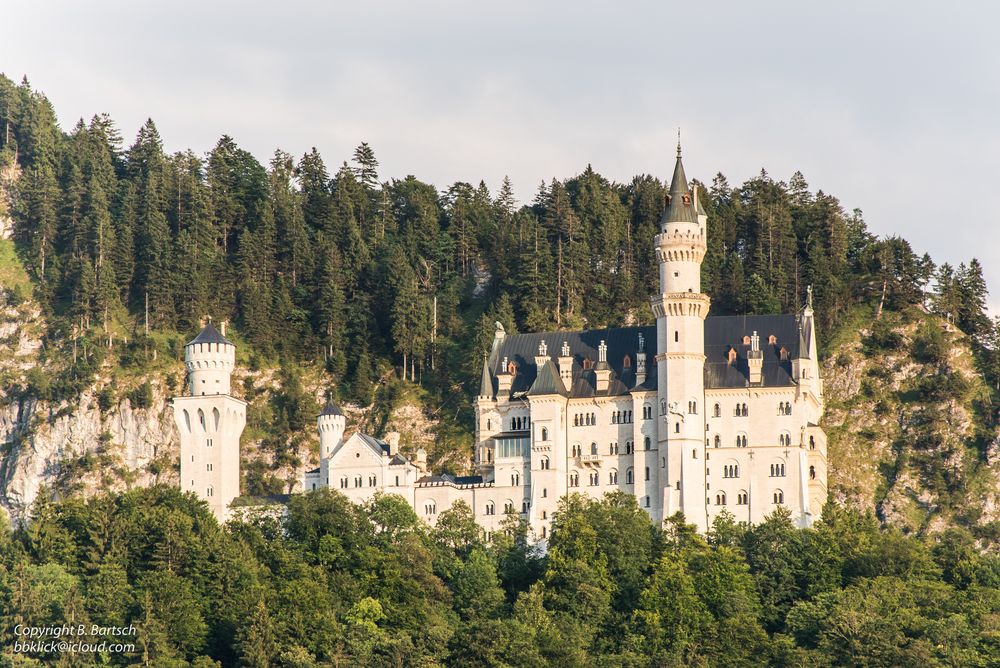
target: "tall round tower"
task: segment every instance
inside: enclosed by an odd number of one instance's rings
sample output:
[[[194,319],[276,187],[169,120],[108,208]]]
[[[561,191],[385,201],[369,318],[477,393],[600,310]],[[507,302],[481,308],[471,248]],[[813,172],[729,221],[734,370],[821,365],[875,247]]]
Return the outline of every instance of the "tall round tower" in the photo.
[[[662,494],[661,519],[682,510],[688,519],[704,530],[707,521],[705,509],[704,416],[704,322],[710,307],[710,298],[701,292],[700,278],[701,264],[707,251],[706,218],[699,202],[697,189],[689,188],[681,158],[681,150],[678,142],[676,162],[665,210],[654,243],[659,269],[660,294],[651,297],[651,305],[657,321],[657,454],[660,461],[648,462],[661,476],[658,484]]]
[[[325,407],[318,417],[317,422],[320,441],[320,459],[327,459],[332,456],[334,450],[342,440],[346,424],[345,416],[339,406],[332,401],[328,401]]]
[[[190,396],[204,396],[230,393],[230,380],[235,364],[235,346],[209,322],[198,335],[185,346],[185,362],[188,373]]]
[[[182,491],[193,493],[206,502],[220,522],[229,518],[231,502],[240,494],[240,437],[246,423],[246,403],[230,395],[230,380],[235,364],[235,346],[221,333],[210,322],[185,347],[185,363],[188,373],[188,394],[173,399],[174,417],[180,435],[180,481]]]

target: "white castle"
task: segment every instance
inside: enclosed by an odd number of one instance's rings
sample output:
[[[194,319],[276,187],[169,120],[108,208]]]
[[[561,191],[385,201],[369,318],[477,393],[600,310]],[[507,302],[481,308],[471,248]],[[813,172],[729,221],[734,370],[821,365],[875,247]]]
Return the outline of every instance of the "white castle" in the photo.
[[[758,523],[780,506],[788,509],[798,526],[810,526],[819,516],[827,495],[826,437],[819,425],[823,404],[811,294],[800,313],[787,315],[708,317],[710,298],[701,292],[700,273],[706,250],[707,218],[696,189],[688,187],[678,146],[676,165],[654,248],[659,266],[659,293],[650,298],[656,326],[508,335],[498,323],[490,354],[484,361],[476,408],[475,476],[429,475],[422,449],[412,461],[399,453],[398,438],[382,440],[358,432],[345,439],[345,416],[332,402],[319,415],[320,467],[304,473],[303,490],[330,487],[359,503],[379,492],[400,495],[428,524],[459,499],[467,503],[488,535],[498,529],[506,513],[521,513],[537,538],[546,539],[560,498],[575,492],[596,498],[614,490],[631,494],[656,523],[680,511],[703,532],[720,512],[728,511],[739,521]],[[225,390],[218,398],[197,393],[214,379],[191,364],[200,361],[200,348],[187,353],[192,395],[174,401],[190,418],[177,417],[182,433],[182,483],[208,499],[219,517],[238,492],[238,439],[245,414],[243,403],[227,395],[230,366],[217,368],[226,375]],[[223,460],[236,467],[235,480],[210,468],[186,474],[188,469],[222,462],[198,458],[212,425],[217,445],[226,437]],[[209,328],[188,345],[189,350],[203,338],[225,338]],[[206,427],[202,416],[229,416]]]

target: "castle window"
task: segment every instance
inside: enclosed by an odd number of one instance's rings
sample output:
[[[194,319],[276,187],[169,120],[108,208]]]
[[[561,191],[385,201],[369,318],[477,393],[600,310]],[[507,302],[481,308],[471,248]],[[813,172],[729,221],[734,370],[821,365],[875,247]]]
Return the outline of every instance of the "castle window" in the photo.
[[[397,486],[398,487],[400,483],[399,482],[399,476],[395,476],[395,486]]]
[[[488,418],[486,427],[488,431],[491,430],[491,419],[490,421]]]
[[[783,491],[777,489],[773,494],[773,504],[783,504],[784,502]]]
[[[679,342],[679,331],[675,330],[675,342]]]
[[[791,445],[791,437],[789,433],[784,432],[779,435],[779,445],[787,447]]]
[[[344,489],[348,488],[349,484],[349,478],[345,476],[340,479],[340,486],[343,490]]]
[[[650,479],[650,469],[649,467],[645,467],[645,481],[649,481]]]
[[[779,351],[779,359],[782,361],[787,361],[789,358],[789,352],[783,345]]]
[[[643,406],[643,420],[647,420],[652,418],[652,409],[651,405],[647,404]]]
[[[697,414],[697,402],[695,401],[689,401],[688,406],[688,413],[691,414]]]
[[[591,455],[598,455],[598,446],[596,442],[592,442],[591,447]]]
[[[692,457],[693,459],[697,459],[697,449],[692,449]]]
[[[746,434],[738,434],[736,437],[736,447],[747,447],[747,438]]]
[[[504,506],[504,510],[505,514],[508,513],[512,513],[514,510],[514,504],[512,500],[506,500]]]
[[[214,488],[210,487],[206,489],[206,494],[209,498],[210,497],[214,496]]]
[[[213,447],[213,440],[212,438],[208,438],[207,440],[206,438],[206,447]]]
[[[583,363],[582,361],[582,366],[584,370],[589,370],[593,368],[593,361],[588,357],[584,358]]]
[[[511,485],[516,487],[520,485],[520,480],[519,473],[516,472],[512,474],[511,479]]]
[[[645,495],[644,506],[647,508],[651,507],[650,506],[650,496],[647,495],[646,497]]]
[[[724,474],[724,478],[739,478],[739,468],[738,464],[733,463],[731,464],[727,464],[723,466]]]
[[[433,500],[425,503],[425,515],[432,515],[436,514],[436,504]]]
[[[547,498],[547,488],[543,488],[542,491],[542,498]],[[544,517],[544,510],[543,512],[543,519]]]
[[[589,486],[599,486],[599,472],[595,471],[589,474]]]
[[[812,481],[816,478],[816,473],[815,466],[811,465],[809,468],[809,476]]]
[[[667,404],[666,400],[662,400],[660,403],[660,414],[661,416],[666,414],[667,412]]]
[[[618,474],[617,470],[612,469],[609,473],[609,484],[613,485],[617,485],[618,481]]]
[[[615,455],[619,454],[619,447],[617,442],[612,442],[609,447],[609,454],[611,455]]]
[[[485,507],[485,515],[495,515],[495,506],[493,501],[489,501]]]
[[[728,364],[733,365],[736,361],[737,357],[737,353],[734,348],[730,347],[727,356]]]
[[[720,493],[716,495],[716,505],[726,505],[726,497],[725,493]]]
[[[362,476],[359,475],[355,477],[354,486],[359,489],[362,485]]]
[[[523,501],[522,504],[522,508],[521,512],[523,513],[527,513],[528,511],[529,505],[527,501]]]
[[[681,423],[677,422],[675,424],[675,433],[680,433],[680,424]]]
[[[512,376],[516,375],[516,364],[512,361],[510,361],[507,368],[508,373]]]
[[[768,344],[773,346],[777,344],[777,339],[775,335],[771,334],[768,338]]]
[[[632,468],[628,468],[626,472],[626,484],[630,485],[634,483],[634,473]]]
[[[626,354],[623,359],[623,369],[627,369],[631,368],[631,360],[630,356]]]
[[[718,448],[721,447],[721,436],[717,433],[714,437],[714,447]]]
[[[547,528],[544,526],[543,525],[541,532],[541,536],[543,539],[547,537]]]
[[[579,457],[582,452],[582,446],[578,443],[574,443],[572,446],[572,457]]]
[[[579,414],[574,414],[574,427],[580,426],[579,425]]]
[[[750,337],[746,334],[743,338],[743,345],[746,346],[750,345],[751,343]]]
[[[206,470],[210,472],[213,471],[213,464],[209,463],[206,466]]]
[[[647,437],[644,437],[644,449],[648,452],[651,448],[651,440],[649,436],[645,436]]]
[[[543,441],[547,441],[548,439],[548,431],[546,427],[542,427],[541,430],[541,440]]]
[[[569,487],[579,487],[579,473],[574,471],[569,476]]]
[[[372,475],[368,477],[368,487],[372,487],[376,486],[377,482],[377,480],[376,476]]]
[[[713,409],[713,417],[717,418],[721,417],[721,407],[719,403],[715,403]]]
[[[549,457],[545,456],[547,457],[543,457],[540,461],[540,469],[544,470],[548,470],[550,467]]]
[[[809,445],[811,450],[816,448],[815,447],[815,440],[814,436],[810,435],[809,440]]]
[[[741,490],[737,495],[737,505],[748,505],[748,494],[744,491]]]
[[[790,403],[791,402],[785,402],[785,415],[791,415],[792,413],[792,407]]]
[[[770,477],[785,477],[785,464],[781,462],[776,463],[772,463],[770,466]]]

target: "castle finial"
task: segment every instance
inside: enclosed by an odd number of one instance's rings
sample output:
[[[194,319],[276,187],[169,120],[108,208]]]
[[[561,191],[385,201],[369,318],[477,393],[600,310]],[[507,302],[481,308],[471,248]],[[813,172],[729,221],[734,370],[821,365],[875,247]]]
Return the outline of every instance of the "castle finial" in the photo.
[[[677,134],[677,157],[680,158],[681,156],[681,129],[678,125]]]
[[[807,288],[807,308],[811,310],[813,309],[813,289],[810,284]]]

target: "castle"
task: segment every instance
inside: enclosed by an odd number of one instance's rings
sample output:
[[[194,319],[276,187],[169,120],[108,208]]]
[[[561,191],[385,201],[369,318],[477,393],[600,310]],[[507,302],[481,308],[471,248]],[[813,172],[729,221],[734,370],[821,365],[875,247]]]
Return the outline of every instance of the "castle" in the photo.
[[[703,532],[720,512],[728,511],[739,521],[758,523],[780,506],[788,509],[797,526],[810,526],[819,516],[827,495],[826,437],[819,425],[824,406],[811,295],[797,315],[709,316],[710,298],[700,290],[701,264],[707,251],[707,217],[696,188],[688,187],[678,145],[676,164],[654,247],[659,269],[659,293],[650,298],[656,325],[597,330],[508,335],[498,323],[491,351],[483,363],[476,411],[475,476],[429,475],[423,450],[411,461],[398,451],[398,439],[380,440],[358,432],[346,439],[343,411],[330,402],[319,417],[320,467],[304,474],[303,489],[333,488],[360,503],[379,491],[402,496],[428,524],[459,499],[467,503],[487,534],[498,529],[506,513],[521,513],[539,539],[546,539],[560,498],[574,492],[596,497],[617,489],[632,496],[657,523],[679,511]],[[196,394],[210,377],[198,365],[200,352],[187,353],[192,395],[176,405],[197,410],[196,427],[208,415],[233,415],[224,428],[236,451],[244,406],[237,399]],[[209,470],[190,474],[191,489],[235,494],[230,480]],[[191,449],[200,447],[197,438],[185,438],[182,428],[182,485],[186,483],[184,457],[191,455],[191,466],[204,464]],[[205,331],[187,347],[219,334]],[[218,374],[232,369],[219,365]]]

